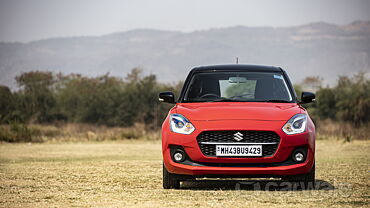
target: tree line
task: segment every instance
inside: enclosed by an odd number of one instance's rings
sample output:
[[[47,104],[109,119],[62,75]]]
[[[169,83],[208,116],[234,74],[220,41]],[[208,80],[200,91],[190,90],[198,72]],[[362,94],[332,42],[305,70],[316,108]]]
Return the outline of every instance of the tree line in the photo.
[[[158,103],[158,93],[162,91],[173,91],[178,95],[183,82],[168,84],[158,82],[155,75],[143,75],[140,69],[135,68],[123,79],[108,74],[93,78],[83,76],[79,74],[73,74],[65,75],[39,71],[27,72],[16,77],[17,91],[12,91],[6,86],[0,86],[0,124],[7,124],[14,121],[24,123],[39,123],[64,122],[89,123],[111,126],[131,126],[137,123],[144,123],[148,128],[153,129],[159,128],[171,105]],[[335,85],[323,87],[321,77],[308,77],[299,85],[294,86],[299,96],[302,90],[311,87],[316,93],[316,103],[306,105],[313,119],[327,119],[351,123],[356,126],[368,124],[370,120],[370,80],[363,72],[351,77],[340,77]]]
[[[67,122],[90,123],[111,126],[122,126],[126,127],[134,125],[136,123],[145,123],[148,128],[155,128],[159,127],[171,105],[158,103],[158,96],[159,92],[168,90],[178,92],[181,87],[181,83],[169,84],[158,83],[155,75],[143,76],[140,69],[135,68],[123,79],[112,76],[106,75],[93,78],[86,77],[79,74],[74,74],[66,75],[47,72],[36,71],[24,73],[16,77],[16,82],[19,88],[18,90],[13,92],[6,86],[0,86],[0,123],[7,123],[15,121],[23,123],[34,123]]]
[[[300,85],[296,85],[295,89],[298,95],[305,87],[315,91],[316,93],[316,102],[305,106],[308,110],[311,116],[316,120],[323,120],[328,119],[339,122],[345,122],[353,124],[353,126],[358,127],[366,125],[370,122],[370,80],[365,73],[361,72],[351,77],[343,76],[339,77],[335,85],[331,87],[329,86],[323,87],[322,78],[318,77],[307,77]]]

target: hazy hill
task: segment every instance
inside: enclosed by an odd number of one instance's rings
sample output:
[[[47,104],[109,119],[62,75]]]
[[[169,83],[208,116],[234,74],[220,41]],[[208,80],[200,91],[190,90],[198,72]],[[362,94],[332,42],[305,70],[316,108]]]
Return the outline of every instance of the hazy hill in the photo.
[[[280,66],[286,69],[293,80],[297,82],[309,75],[320,75],[329,83],[333,83],[339,75],[350,75],[358,71],[370,72],[370,21],[360,21],[347,25],[341,26],[324,23],[314,23],[300,26],[279,28],[267,27],[246,27],[242,26],[198,31],[187,33],[141,29],[98,36],[59,38],[54,38],[26,43],[0,43],[0,84],[14,86],[14,77],[22,72],[34,70],[44,70],[67,73],[79,73],[92,76],[101,75],[108,72],[112,75],[124,77],[133,67],[142,67],[146,73],[155,73],[159,80],[167,82],[182,80],[193,66],[211,64],[234,63],[237,55],[241,63],[263,64]]]

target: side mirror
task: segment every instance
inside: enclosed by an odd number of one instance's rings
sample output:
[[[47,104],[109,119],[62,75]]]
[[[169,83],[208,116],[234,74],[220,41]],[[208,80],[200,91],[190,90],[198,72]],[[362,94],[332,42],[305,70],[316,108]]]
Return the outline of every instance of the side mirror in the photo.
[[[159,101],[164,102],[171,103],[175,103],[175,96],[173,92],[161,92],[159,95]]]
[[[310,103],[314,101],[315,101],[315,94],[310,92],[302,92],[300,104]]]

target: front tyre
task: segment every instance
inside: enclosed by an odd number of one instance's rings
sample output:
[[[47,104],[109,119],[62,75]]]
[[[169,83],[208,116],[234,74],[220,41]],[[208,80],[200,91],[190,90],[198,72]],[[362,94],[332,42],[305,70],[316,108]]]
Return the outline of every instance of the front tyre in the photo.
[[[314,164],[310,172],[304,175],[304,177],[302,181],[304,185],[305,186],[301,188],[303,189],[307,189],[305,190],[311,189],[315,189],[315,164]]]
[[[175,174],[169,173],[163,163],[163,188],[166,189],[179,189],[180,187],[180,181],[176,179],[176,178]]]
[[[285,179],[290,182],[294,182],[298,184],[301,188],[306,190],[315,189],[315,164],[314,164],[310,172],[306,174],[300,175],[296,175],[290,176],[286,178]]]

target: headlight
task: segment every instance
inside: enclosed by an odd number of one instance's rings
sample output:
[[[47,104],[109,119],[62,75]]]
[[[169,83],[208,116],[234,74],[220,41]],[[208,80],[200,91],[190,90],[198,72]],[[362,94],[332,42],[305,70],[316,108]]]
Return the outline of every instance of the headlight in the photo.
[[[288,121],[283,127],[282,129],[285,133],[289,135],[301,133],[305,131],[306,130],[307,120],[307,115],[305,114],[296,114],[290,119]]]
[[[194,126],[190,123],[190,121],[180,114],[171,114],[170,117],[170,125],[171,131],[176,132],[174,133],[186,134],[186,135],[190,134],[195,130]]]

